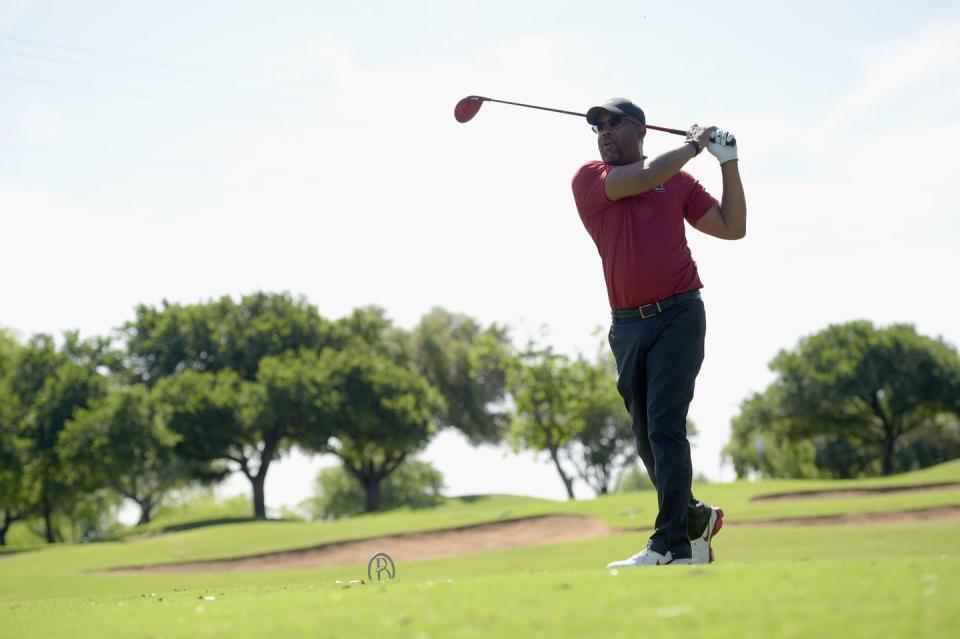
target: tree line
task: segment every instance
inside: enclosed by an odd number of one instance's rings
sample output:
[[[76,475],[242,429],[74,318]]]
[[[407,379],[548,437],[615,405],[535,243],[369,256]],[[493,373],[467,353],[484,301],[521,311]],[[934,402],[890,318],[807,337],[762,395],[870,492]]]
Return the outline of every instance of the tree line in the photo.
[[[776,378],[764,391],[745,398],[731,424],[731,438],[723,452],[740,477],[845,478],[893,474],[917,469],[960,457],[960,357],[954,347],[943,340],[920,335],[912,325],[899,324],[878,328],[868,321],[855,321],[831,326],[801,340],[794,349],[781,351],[769,364]]]
[[[48,543],[63,539],[63,521],[95,520],[105,498],[125,497],[140,506],[140,523],[145,524],[168,492],[187,483],[217,483],[233,472],[242,474],[250,483],[254,518],[266,518],[265,480],[272,463],[295,446],[307,452],[334,455],[362,492],[364,512],[382,509],[381,484],[443,429],[457,429],[473,444],[510,441],[515,447],[546,451],[554,461],[569,495],[573,497],[570,473],[578,473],[595,490],[606,493],[629,454],[630,424],[615,394],[615,372],[608,357],[570,359],[532,342],[520,351],[512,345],[507,328],[435,308],[410,331],[394,325],[381,308],[362,308],[334,322],[323,317],[312,304],[288,294],[257,293],[235,300],[229,297],[188,305],[137,306],[134,318],[109,336],[84,340],[70,331],[59,342],[49,335],[34,335],[23,343],[0,331],[0,544],[14,521],[37,520]]]
[[[0,329],[0,545],[13,522],[28,521],[51,543],[96,528],[110,505],[125,497],[140,506],[140,524],[148,523],[167,493],[186,484],[214,484],[237,472],[249,480],[254,518],[266,518],[265,481],[272,463],[293,448],[337,457],[341,466],[322,481],[355,501],[342,506],[317,505],[317,509],[338,516],[379,510],[405,500],[403,482],[384,483],[399,470],[422,479],[436,497],[442,480],[410,461],[442,429],[456,429],[473,444],[507,442],[513,449],[541,452],[551,463],[571,500],[576,477],[600,495],[612,491],[637,458],[629,417],[616,390],[616,366],[603,344],[592,354],[570,358],[535,340],[516,347],[506,328],[435,307],[410,330],[395,326],[382,309],[367,306],[337,320],[326,319],[302,297],[264,292],[183,305],[137,306],[133,318],[107,337],[33,335],[23,343]],[[855,477],[913,469],[960,456],[960,357],[950,344],[917,334],[913,326],[899,325],[878,329],[866,321],[828,327],[773,359],[774,383],[743,401],[724,454],[741,477]]]

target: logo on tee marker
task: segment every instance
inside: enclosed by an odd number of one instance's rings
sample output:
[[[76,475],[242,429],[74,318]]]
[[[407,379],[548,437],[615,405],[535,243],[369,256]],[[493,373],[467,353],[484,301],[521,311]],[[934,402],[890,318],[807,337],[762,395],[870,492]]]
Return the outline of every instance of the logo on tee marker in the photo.
[[[653,188],[654,192],[665,192],[665,188],[663,184],[658,184]]]

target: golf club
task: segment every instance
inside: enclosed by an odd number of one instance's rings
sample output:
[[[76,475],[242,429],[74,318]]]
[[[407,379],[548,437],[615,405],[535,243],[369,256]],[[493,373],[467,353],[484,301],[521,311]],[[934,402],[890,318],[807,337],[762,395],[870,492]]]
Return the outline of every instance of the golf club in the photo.
[[[460,100],[456,105],[454,111],[455,119],[461,123],[466,123],[476,116],[481,107],[483,102],[487,101],[559,113],[572,115],[585,118],[586,114],[546,107],[501,100],[481,96],[471,95]],[[646,124],[646,128],[678,135],[686,136],[687,132],[683,130],[669,128]],[[735,145],[735,139],[731,135],[728,139],[728,145]]]

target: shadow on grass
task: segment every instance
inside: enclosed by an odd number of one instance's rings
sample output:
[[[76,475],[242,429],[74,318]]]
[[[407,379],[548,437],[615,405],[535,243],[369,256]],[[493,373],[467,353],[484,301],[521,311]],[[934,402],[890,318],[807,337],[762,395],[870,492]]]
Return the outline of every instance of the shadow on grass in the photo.
[[[31,545],[33,546],[14,547],[0,546],[0,559],[7,557],[35,551],[48,547],[45,545]]]
[[[960,482],[938,482],[924,484],[853,488],[832,488],[826,489],[767,494],[754,496],[751,501],[755,502],[819,498],[833,498],[877,495],[908,492],[920,492],[936,490],[954,489],[960,487]]]
[[[200,520],[168,525],[160,528],[158,532],[163,533],[167,533],[180,532],[210,526],[214,526],[227,524],[250,523],[268,522],[273,523],[287,523],[301,521],[294,519],[258,519],[251,517],[224,517],[204,520]]]
[[[114,535],[110,535],[96,541],[114,542],[121,541],[130,541],[164,534],[188,531],[206,527],[229,524],[258,523],[266,522],[273,523],[286,523],[302,521],[297,519],[258,519],[251,517],[220,517],[214,518],[188,521],[160,526],[149,525],[126,529]]]
[[[490,495],[461,495],[463,496],[452,497],[446,498],[450,501],[460,501],[466,503],[476,503],[482,501],[491,499]]]

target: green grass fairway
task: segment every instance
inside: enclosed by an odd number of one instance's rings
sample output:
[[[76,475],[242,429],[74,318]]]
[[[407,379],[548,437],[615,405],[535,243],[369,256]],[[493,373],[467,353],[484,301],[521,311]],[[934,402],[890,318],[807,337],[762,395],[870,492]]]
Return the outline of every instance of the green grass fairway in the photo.
[[[653,493],[636,493],[568,504],[526,498],[496,497],[450,501],[443,507],[425,511],[401,511],[329,524],[270,522],[222,525],[128,541],[57,547],[0,555],[0,634],[4,637],[277,637],[660,637],[943,637],[960,635],[960,537],[958,520],[872,524],[868,526],[727,526],[715,542],[719,562],[708,567],[688,566],[609,571],[602,566],[639,550],[647,535],[628,531],[603,538],[400,564],[397,581],[342,588],[335,580],[366,579],[364,565],[290,571],[167,574],[114,574],[91,572],[105,567],[233,556],[403,531],[435,529],[546,512],[581,512],[601,517],[613,527],[648,526],[655,510]],[[960,462],[917,473],[871,482],[749,482],[702,486],[697,495],[726,507],[730,521],[859,512],[877,512],[942,505],[960,505],[960,489],[772,502],[751,502],[755,495],[790,491],[960,480]]]

